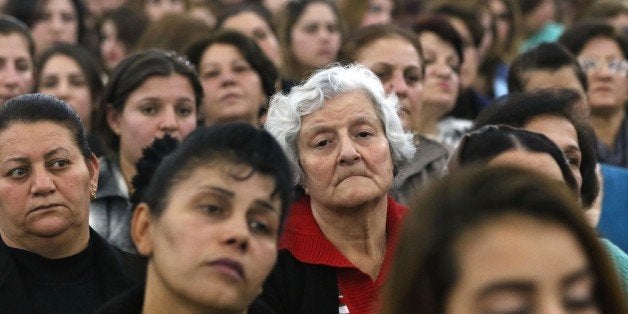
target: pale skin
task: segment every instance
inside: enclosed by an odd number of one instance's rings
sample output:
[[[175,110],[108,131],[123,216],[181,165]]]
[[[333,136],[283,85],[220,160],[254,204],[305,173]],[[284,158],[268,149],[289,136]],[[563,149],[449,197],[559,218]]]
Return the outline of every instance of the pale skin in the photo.
[[[386,238],[387,194],[392,182],[392,160],[388,143],[381,122],[377,116],[372,102],[361,92],[350,92],[326,100],[324,106],[319,110],[302,118],[302,126],[297,144],[300,152],[300,163],[305,174],[302,184],[309,195],[314,218],[326,238],[351,262],[364,273],[375,279],[379,273],[386,250]]]

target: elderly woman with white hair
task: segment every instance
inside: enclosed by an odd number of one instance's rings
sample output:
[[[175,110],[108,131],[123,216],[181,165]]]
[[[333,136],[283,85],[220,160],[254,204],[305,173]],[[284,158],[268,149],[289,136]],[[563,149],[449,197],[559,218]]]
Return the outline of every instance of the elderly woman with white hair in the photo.
[[[353,65],[346,67],[337,66],[315,72],[304,84],[294,87],[289,95],[276,95],[272,98],[265,128],[276,137],[288,156],[296,176],[296,183],[303,193],[291,209],[279,246],[280,251],[277,265],[265,284],[262,299],[278,313],[374,313],[379,289],[385,281],[396,244],[397,233],[407,209],[387,196],[392,184],[394,169],[414,155],[412,135],[404,131],[397,113],[398,99],[393,95],[387,96],[377,76],[363,66]]]

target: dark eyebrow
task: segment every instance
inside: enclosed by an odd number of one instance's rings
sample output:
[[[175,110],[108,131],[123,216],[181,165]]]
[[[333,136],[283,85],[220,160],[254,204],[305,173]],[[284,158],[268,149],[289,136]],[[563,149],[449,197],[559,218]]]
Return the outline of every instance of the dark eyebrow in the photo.
[[[278,212],[277,208],[275,208],[269,201],[263,200],[259,200],[259,199],[255,201],[255,204],[262,208],[266,209],[268,211],[274,212]]]
[[[44,154],[44,158],[47,159],[55,155],[60,152],[66,153],[70,153],[68,152],[70,151],[62,147],[58,147]]]
[[[565,287],[569,286],[581,280],[586,279],[590,277],[592,278],[594,277],[592,272],[589,268],[585,268],[575,272],[569,275],[565,278],[561,280],[561,284],[564,288]]]
[[[508,280],[509,281],[504,281],[493,283],[487,286],[482,289],[476,294],[476,298],[479,299],[491,294],[498,292],[515,292],[529,294],[533,292],[534,288],[534,284],[528,281],[524,281]]]
[[[231,191],[220,187],[214,186],[202,186],[201,189],[203,190],[207,190],[220,194],[229,198],[234,198],[235,196],[235,194]]]

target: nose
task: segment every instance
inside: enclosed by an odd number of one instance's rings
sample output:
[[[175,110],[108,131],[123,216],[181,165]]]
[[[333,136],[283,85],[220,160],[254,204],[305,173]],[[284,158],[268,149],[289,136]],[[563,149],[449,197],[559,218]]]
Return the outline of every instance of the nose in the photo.
[[[53,16],[52,19],[50,26],[51,31],[58,32],[62,30],[63,26],[63,22],[61,17],[59,16]]]
[[[1,76],[3,84],[8,87],[12,88],[16,87],[19,83],[19,74],[13,63],[9,62],[7,62],[5,68],[2,72],[2,76]]]
[[[406,97],[407,96],[408,86],[402,73],[395,73],[391,79],[390,82],[390,87],[391,91],[394,91],[398,98],[402,99]]]
[[[223,243],[228,246],[236,248],[239,252],[245,252],[248,248],[250,237],[250,230],[249,230],[247,218],[241,215],[233,215],[225,222],[223,234]]]
[[[56,93],[57,94],[56,96],[61,99],[65,101],[68,101],[70,93],[69,94],[70,88],[68,82],[65,80],[61,79],[59,82],[59,84]]]
[[[236,81],[235,74],[230,70],[225,70],[221,72],[220,78],[221,86],[227,86],[234,85]]]
[[[353,140],[347,137],[348,138],[343,138],[339,140],[340,152],[339,151],[338,163],[341,165],[352,165],[360,161],[361,157],[360,153],[357,150],[355,145],[357,145]]]
[[[37,169],[33,168],[31,173],[32,181],[31,190],[31,194],[35,196],[46,196],[55,192],[56,188],[53,180],[50,173],[44,169]]]
[[[168,110],[164,110],[161,119],[159,126],[159,130],[165,134],[167,133],[173,135],[177,131],[179,126],[179,122],[177,117],[175,108],[169,108]]]

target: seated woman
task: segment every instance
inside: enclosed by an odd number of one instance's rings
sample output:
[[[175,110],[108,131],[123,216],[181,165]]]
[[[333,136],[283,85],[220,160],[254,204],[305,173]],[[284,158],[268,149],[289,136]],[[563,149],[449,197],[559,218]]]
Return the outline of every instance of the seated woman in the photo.
[[[363,66],[354,65],[346,67],[337,66],[317,72],[302,85],[294,87],[289,95],[278,94],[272,98],[265,127],[282,145],[288,156],[298,184],[304,193],[293,207],[280,243],[279,261],[265,286],[262,298],[278,313],[335,313],[348,311],[352,313],[372,313],[379,289],[385,281],[396,243],[396,234],[406,209],[387,196],[393,180],[393,170],[412,157],[415,149],[411,134],[404,131],[396,111],[398,104],[394,95],[387,96],[378,77]]]
[[[627,313],[615,272],[592,230],[587,224],[573,195],[563,184],[527,170],[514,168],[493,167],[465,169],[453,174],[423,191],[407,218],[389,280],[384,293],[381,313],[444,313],[449,314],[504,313]]]
[[[275,86],[278,82],[279,74],[273,64],[253,40],[238,32],[228,30],[215,32],[212,37],[195,43],[188,49],[187,53],[192,63],[196,65],[205,96],[200,113],[201,119],[205,126],[229,122],[247,122],[255,126],[263,125],[269,97],[276,92]]]
[[[458,146],[457,153],[450,161],[450,170],[454,170],[456,161],[463,166],[477,164],[500,165],[507,165],[519,167],[551,177],[556,180],[565,182],[574,192],[574,196],[581,201],[579,190],[579,183],[563,153],[558,146],[547,137],[541,134],[504,126],[488,125],[466,135]],[[618,270],[624,290],[628,297],[628,255],[607,240],[600,239]],[[584,215],[584,210],[581,203],[580,212]]]
[[[141,278],[143,272],[141,263],[111,246],[88,226],[88,215],[90,200],[97,192],[99,161],[90,151],[80,119],[74,110],[66,103],[49,95],[39,94],[26,94],[11,99],[0,107],[0,167],[4,175],[0,177],[0,264],[3,268],[0,272],[0,309],[6,313],[91,313],[104,302],[122,292]]]
[[[174,151],[162,158],[159,152],[172,150],[172,138],[157,140],[138,163],[138,174],[134,180],[137,188],[133,198],[139,202],[135,209],[132,226],[133,239],[140,253],[148,257],[148,267],[146,285],[129,291],[101,309],[101,313],[244,313],[261,291],[263,283],[276,261],[278,237],[289,207],[292,193],[292,179],[289,164],[281,148],[270,134],[245,123],[220,125],[209,128],[200,128],[188,136]]]
[[[136,173],[135,165],[142,155],[142,150],[150,145],[155,138],[159,138],[167,134],[178,139],[183,139],[197,127],[197,114],[203,95],[203,91],[195,71],[189,61],[178,55],[158,50],[149,50],[134,55],[124,60],[117,66],[106,85],[97,123],[97,130],[103,140],[107,154],[100,159],[101,166],[99,178],[101,184],[92,203],[90,214],[90,225],[102,236],[117,247],[130,252],[134,251],[129,231],[131,215],[129,196],[132,191],[131,179]]]

